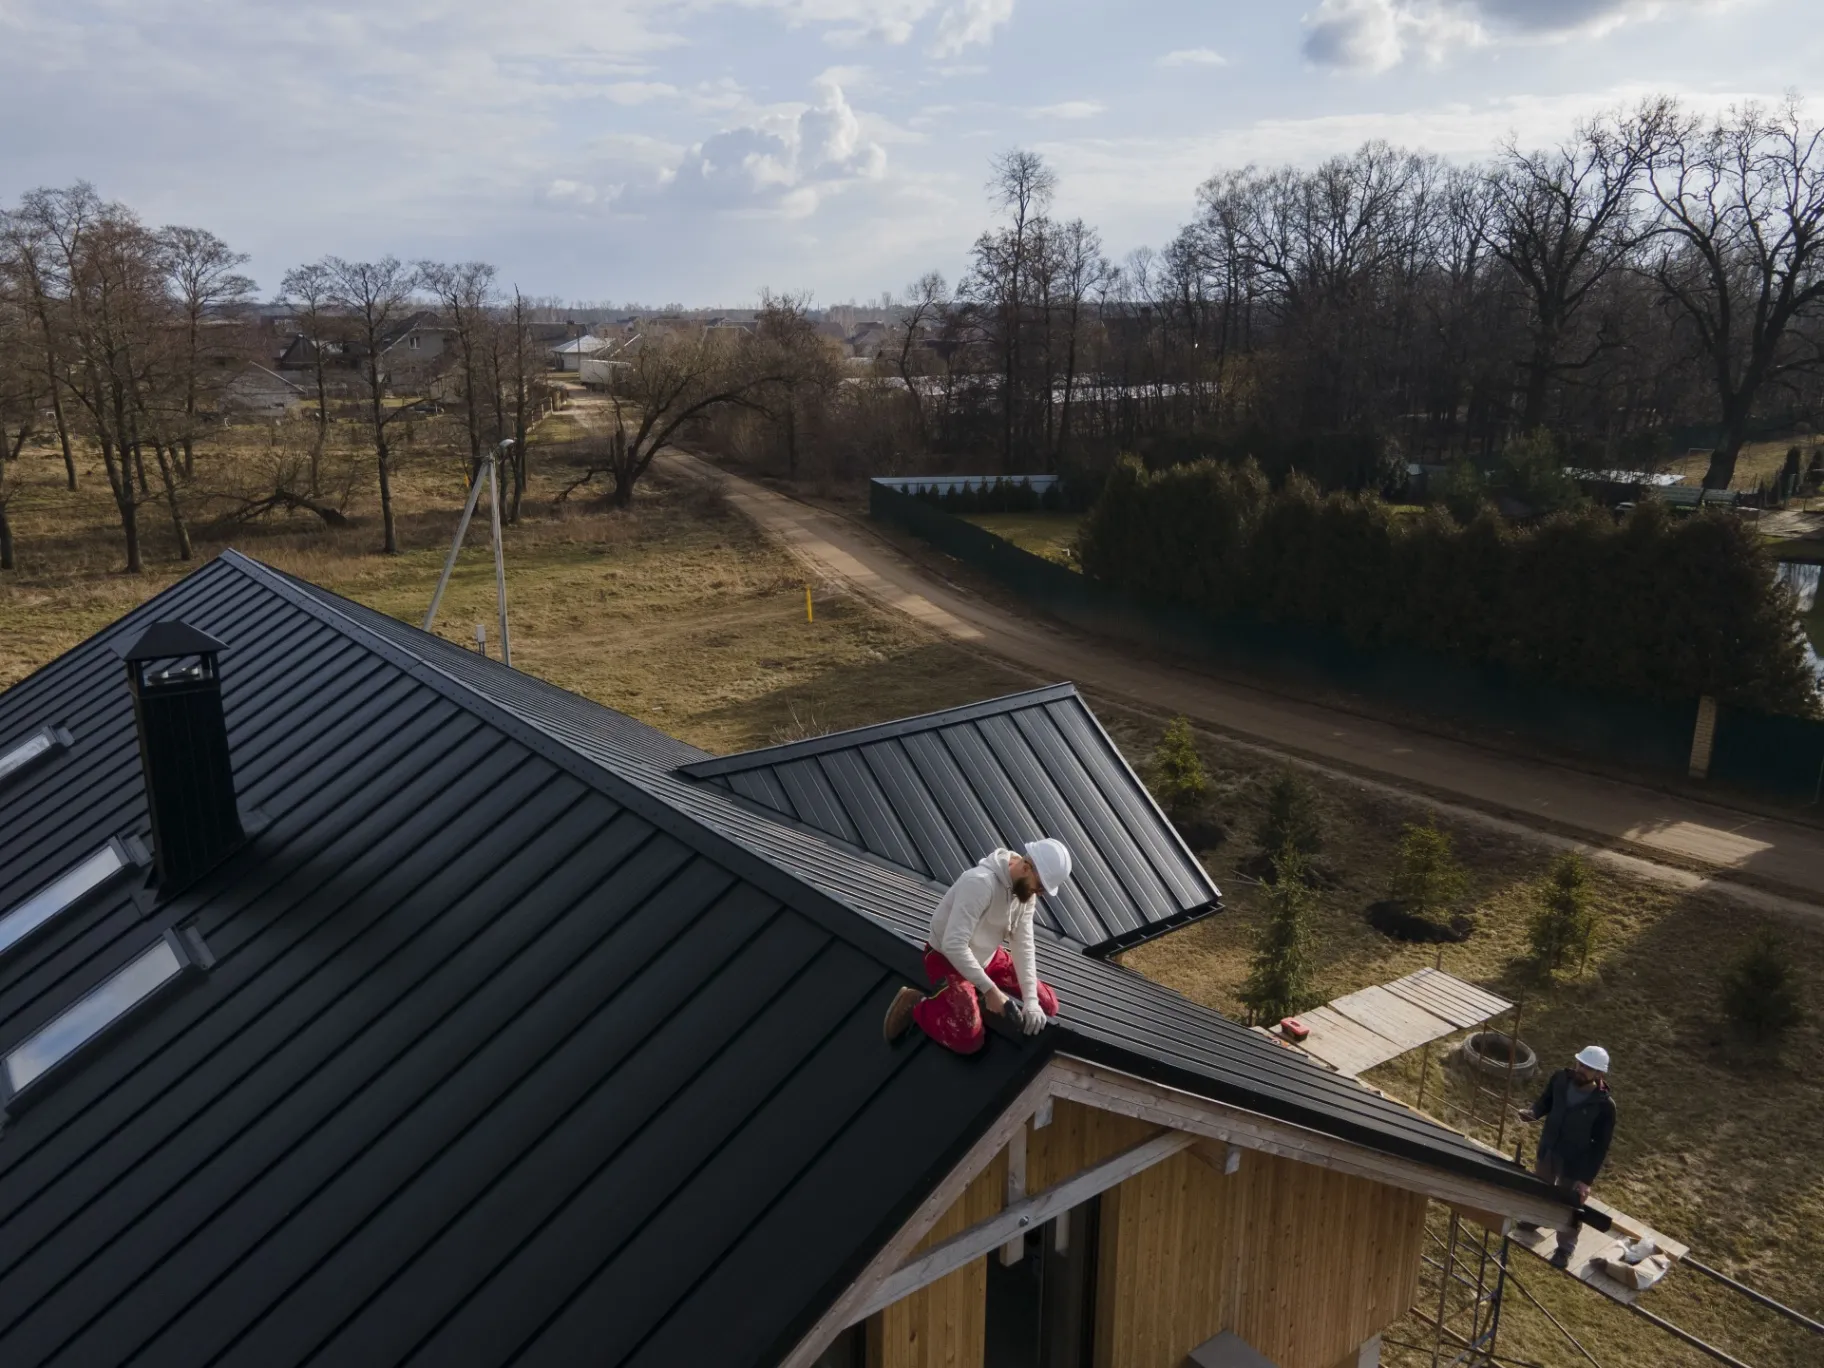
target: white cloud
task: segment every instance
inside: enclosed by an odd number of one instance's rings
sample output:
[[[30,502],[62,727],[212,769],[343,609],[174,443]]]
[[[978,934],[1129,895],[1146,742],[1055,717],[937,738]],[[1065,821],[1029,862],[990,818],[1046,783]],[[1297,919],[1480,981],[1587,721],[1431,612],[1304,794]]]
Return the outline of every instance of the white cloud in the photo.
[[[969,46],[991,44],[995,29],[1011,21],[1015,0],[956,0],[944,10],[938,21],[936,40],[931,49],[933,55],[940,58],[957,56]]]
[[[1228,65],[1228,59],[1214,49],[1205,47],[1175,50],[1157,59],[1157,65],[1165,68],[1192,66],[1219,67]]]
[[[617,211],[649,215],[683,209],[760,213],[795,218],[812,214],[826,196],[855,184],[882,180],[888,163],[884,147],[868,135],[840,85],[826,77],[815,82],[819,97],[814,104],[782,106],[762,112],[754,122],[723,130],[695,144],[657,171],[615,182],[612,164],[592,183],[571,177],[554,178],[543,195],[547,202],[564,205],[605,204]]]
[[[935,15],[936,20],[929,50],[935,57],[953,57],[972,46],[989,46],[996,30],[1011,20],[1015,0],[728,0],[747,7],[770,10],[783,16],[789,24],[822,27],[825,41],[841,47],[854,47],[873,40],[896,45],[906,44]],[[708,5],[717,0],[699,0]]]
[[[1100,102],[1088,100],[1073,100],[1034,108],[1028,111],[1030,117],[1070,120],[1090,119],[1106,111],[1106,106]]]
[[[1739,0],[1322,0],[1317,9],[1304,15],[1303,55],[1316,66],[1379,73],[1415,56],[1437,63],[1457,50],[1492,45],[1559,43],[1576,38],[1597,38],[1627,23],[1658,19],[1676,11],[1727,9]]]
[[[644,81],[625,81],[606,84],[600,88],[600,93],[616,104],[630,106],[643,104],[656,100],[676,97],[679,93],[677,88],[669,83]]]

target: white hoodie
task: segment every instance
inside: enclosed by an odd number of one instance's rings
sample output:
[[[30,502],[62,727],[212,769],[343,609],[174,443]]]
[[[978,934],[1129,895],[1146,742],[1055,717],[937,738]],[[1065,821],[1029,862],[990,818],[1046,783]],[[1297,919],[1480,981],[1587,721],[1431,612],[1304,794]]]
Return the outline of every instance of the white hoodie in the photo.
[[[956,879],[936,908],[927,941],[982,993],[998,991],[982,968],[1004,941],[1008,944],[1024,1002],[1036,1002],[1037,978],[1033,928],[1036,900],[1015,897],[1009,866],[1013,852],[998,848]]]

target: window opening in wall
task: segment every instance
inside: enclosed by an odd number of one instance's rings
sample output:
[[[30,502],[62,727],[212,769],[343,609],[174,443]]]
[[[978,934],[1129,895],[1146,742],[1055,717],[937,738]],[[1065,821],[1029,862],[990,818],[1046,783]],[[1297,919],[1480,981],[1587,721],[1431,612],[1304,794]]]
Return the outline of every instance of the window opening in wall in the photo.
[[[811,1368],[868,1368],[866,1341],[866,1321],[841,1332]]]
[[[200,960],[197,953],[200,941],[190,942],[172,930],[0,1057],[0,1084],[4,1084],[9,1109],[17,1096],[138,1010]]]
[[[0,916],[0,955],[4,954],[61,913],[67,910],[126,870],[145,863],[148,857],[135,839],[130,838],[131,845],[118,839],[113,840]]]
[[[1096,1261],[1099,1238],[1099,1199],[1090,1199],[1059,1219],[1066,1222],[1064,1248],[1060,1250],[1055,1221],[1025,1235],[1024,1255],[1011,1266],[1003,1264],[998,1251],[988,1254],[984,1368],[1091,1368],[1093,1361]]]

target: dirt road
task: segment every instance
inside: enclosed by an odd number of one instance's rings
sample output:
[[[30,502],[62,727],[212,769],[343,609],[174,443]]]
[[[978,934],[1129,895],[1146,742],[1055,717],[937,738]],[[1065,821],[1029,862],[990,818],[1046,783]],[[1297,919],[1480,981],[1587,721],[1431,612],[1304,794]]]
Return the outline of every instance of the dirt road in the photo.
[[[992,654],[1047,680],[1072,680],[1087,690],[1156,712],[1181,713],[1212,730],[1409,797],[1416,793],[1466,819],[1528,834],[1549,845],[1589,848],[1593,857],[1653,880],[1692,890],[1709,887],[1756,906],[1813,916],[1824,914],[1824,832],[1366,719],[1154,662],[1041,619],[1022,617],[943,580],[855,522],[726,473],[695,457],[673,452],[662,459],[676,469],[723,481],[732,504],[801,558],[815,574],[918,621],[960,643]]]

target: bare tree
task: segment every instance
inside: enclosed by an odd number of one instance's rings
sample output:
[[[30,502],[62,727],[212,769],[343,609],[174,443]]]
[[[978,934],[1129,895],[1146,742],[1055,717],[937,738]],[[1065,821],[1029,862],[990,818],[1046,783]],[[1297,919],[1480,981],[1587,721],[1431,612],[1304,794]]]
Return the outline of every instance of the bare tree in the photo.
[[[1026,309],[1034,249],[1041,222],[1056,191],[1056,177],[1038,153],[1016,149],[994,159],[989,187],[991,200],[1007,219],[1001,229],[983,234],[975,245],[967,290],[993,320],[1001,366],[1002,454],[1004,467],[1012,471],[1015,459],[1016,420],[1021,408],[1023,343],[1028,324]]]
[[[759,410],[755,394],[790,377],[757,361],[744,336],[729,330],[700,329],[693,334],[677,333],[650,338],[632,351],[626,376],[611,392],[613,428],[599,435],[590,466],[560,494],[560,500],[604,474],[611,480],[611,501],[616,508],[630,507],[637,483],[660,452],[673,444],[686,424],[720,406],[736,405]]]
[[[391,255],[374,262],[353,262],[335,257],[325,258],[322,264],[329,279],[330,302],[347,316],[357,354],[356,364],[369,412],[369,426],[376,459],[382,510],[384,555],[399,552],[391,489],[389,428],[405,410],[388,403],[396,360],[387,354],[397,340],[397,329],[409,316],[417,280],[413,271]]]
[[[173,226],[159,230],[159,245],[182,332],[182,348],[179,356],[182,420],[178,435],[181,444],[183,473],[187,477],[194,475],[194,445],[201,400],[209,373],[239,350],[223,330],[235,324],[237,312],[251,300],[255,283],[237,269],[250,260],[210,232],[197,228]]]
[[[317,403],[317,431],[308,462],[309,493],[313,496],[321,491],[321,459],[327,440],[330,422],[327,378],[332,332],[343,320],[333,312],[334,291],[331,273],[324,262],[315,262],[294,268],[286,273],[281,282],[280,297],[295,310],[308,347]]]
[[[1491,173],[1492,211],[1485,242],[1521,283],[1531,304],[1532,341],[1523,365],[1525,380],[1519,426],[1526,431],[1543,424],[1549,386],[1558,376],[1585,368],[1615,340],[1598,333],[1577,356],[1565,356],[1575,322],[1594,291],[1633,253],[1650,229],[1639,212],[1642,181],[1671,128],[1675,113],[1669,101],[1648,102],[1629,118],[1603,116],[1580,123],[1570,140],[1550,150],[1523,152],[1511,141],[1502,150],[1500,165]]]
[[[1113,270],[1102,253],[1100,236],[1079,218],[1062,225],[1051,235],[1055,277],[1060,304],[1062,344],[1061,412],[1053,458],[1054,466],[1070,444],[1072,407],[1079,375],[1079,364],[1086,345],[1085,331],[1092,297],[1108,282]]]
[[[37,363],[43,375],[45,396],[50,405],[65,467],[67,487],[73,492],[77,487],[77,474],[64,398],[64,374],[68,359],[68,345],[63,333],[61,298],[67,295],[67,282],[60,279],[58,253],[43,224],[33,214],[0,213],[0,269],[33,325],[37,346]]]
[[[436,299],[457,345],[459,367],[470,452],[471,477],[480,470],[482,458],[480,383],[494,294],[495,268],[487,263],[475,261],[453,264],[424,261],[418,264],[418,280]]]
[[[945,316],[950,310],[949,289],[942,275],[936,272],[928,272],[907,287],[897,321],[899,336],[895,359],[897,373],[910,397],[920,441],[928,440],[929,432],[920,387],[923,371],[916,378],[913,372],[913,357],[933,340],[929,334],[941,331]]]
[[[65,293],[64,305],[74,354],[72,387],[98,445],[122,525],[128,573],[144,568],[137,506],[150,491],[141,446],[144,385],[153,341],[165,322],[164,281],[155,239],[124,206],[101,201],[91,186],[83,182],[63,190],[36,189],[24,197],[18,214],[54,248]],[[166,493],[181,554],[189,555],[188,537],[173,478],[166,478]]]
[[[1799,326],[1817,315],[1824,293],[1824,130],[1807,120],[1796,97],[1772,111],[1750,104],[1705,127],[1694,119],[1683,123],[1665,145],[1652,174],[1652,190],[1665,216],[1650,272],[1692,335],[1716,395],[1724,430],[1703,481],[1708,488],[1729,488],[1757,400],[1771,387],[1824,367],[1824,340]]]
[[[12,474],[26,443],[34,434],[48,384],[40,362],[33,309],[28,288],[20,289],[21,282],[9,274],[0,274],[0,570],[16,570],[14,534],[8,510],[15,488]]]

